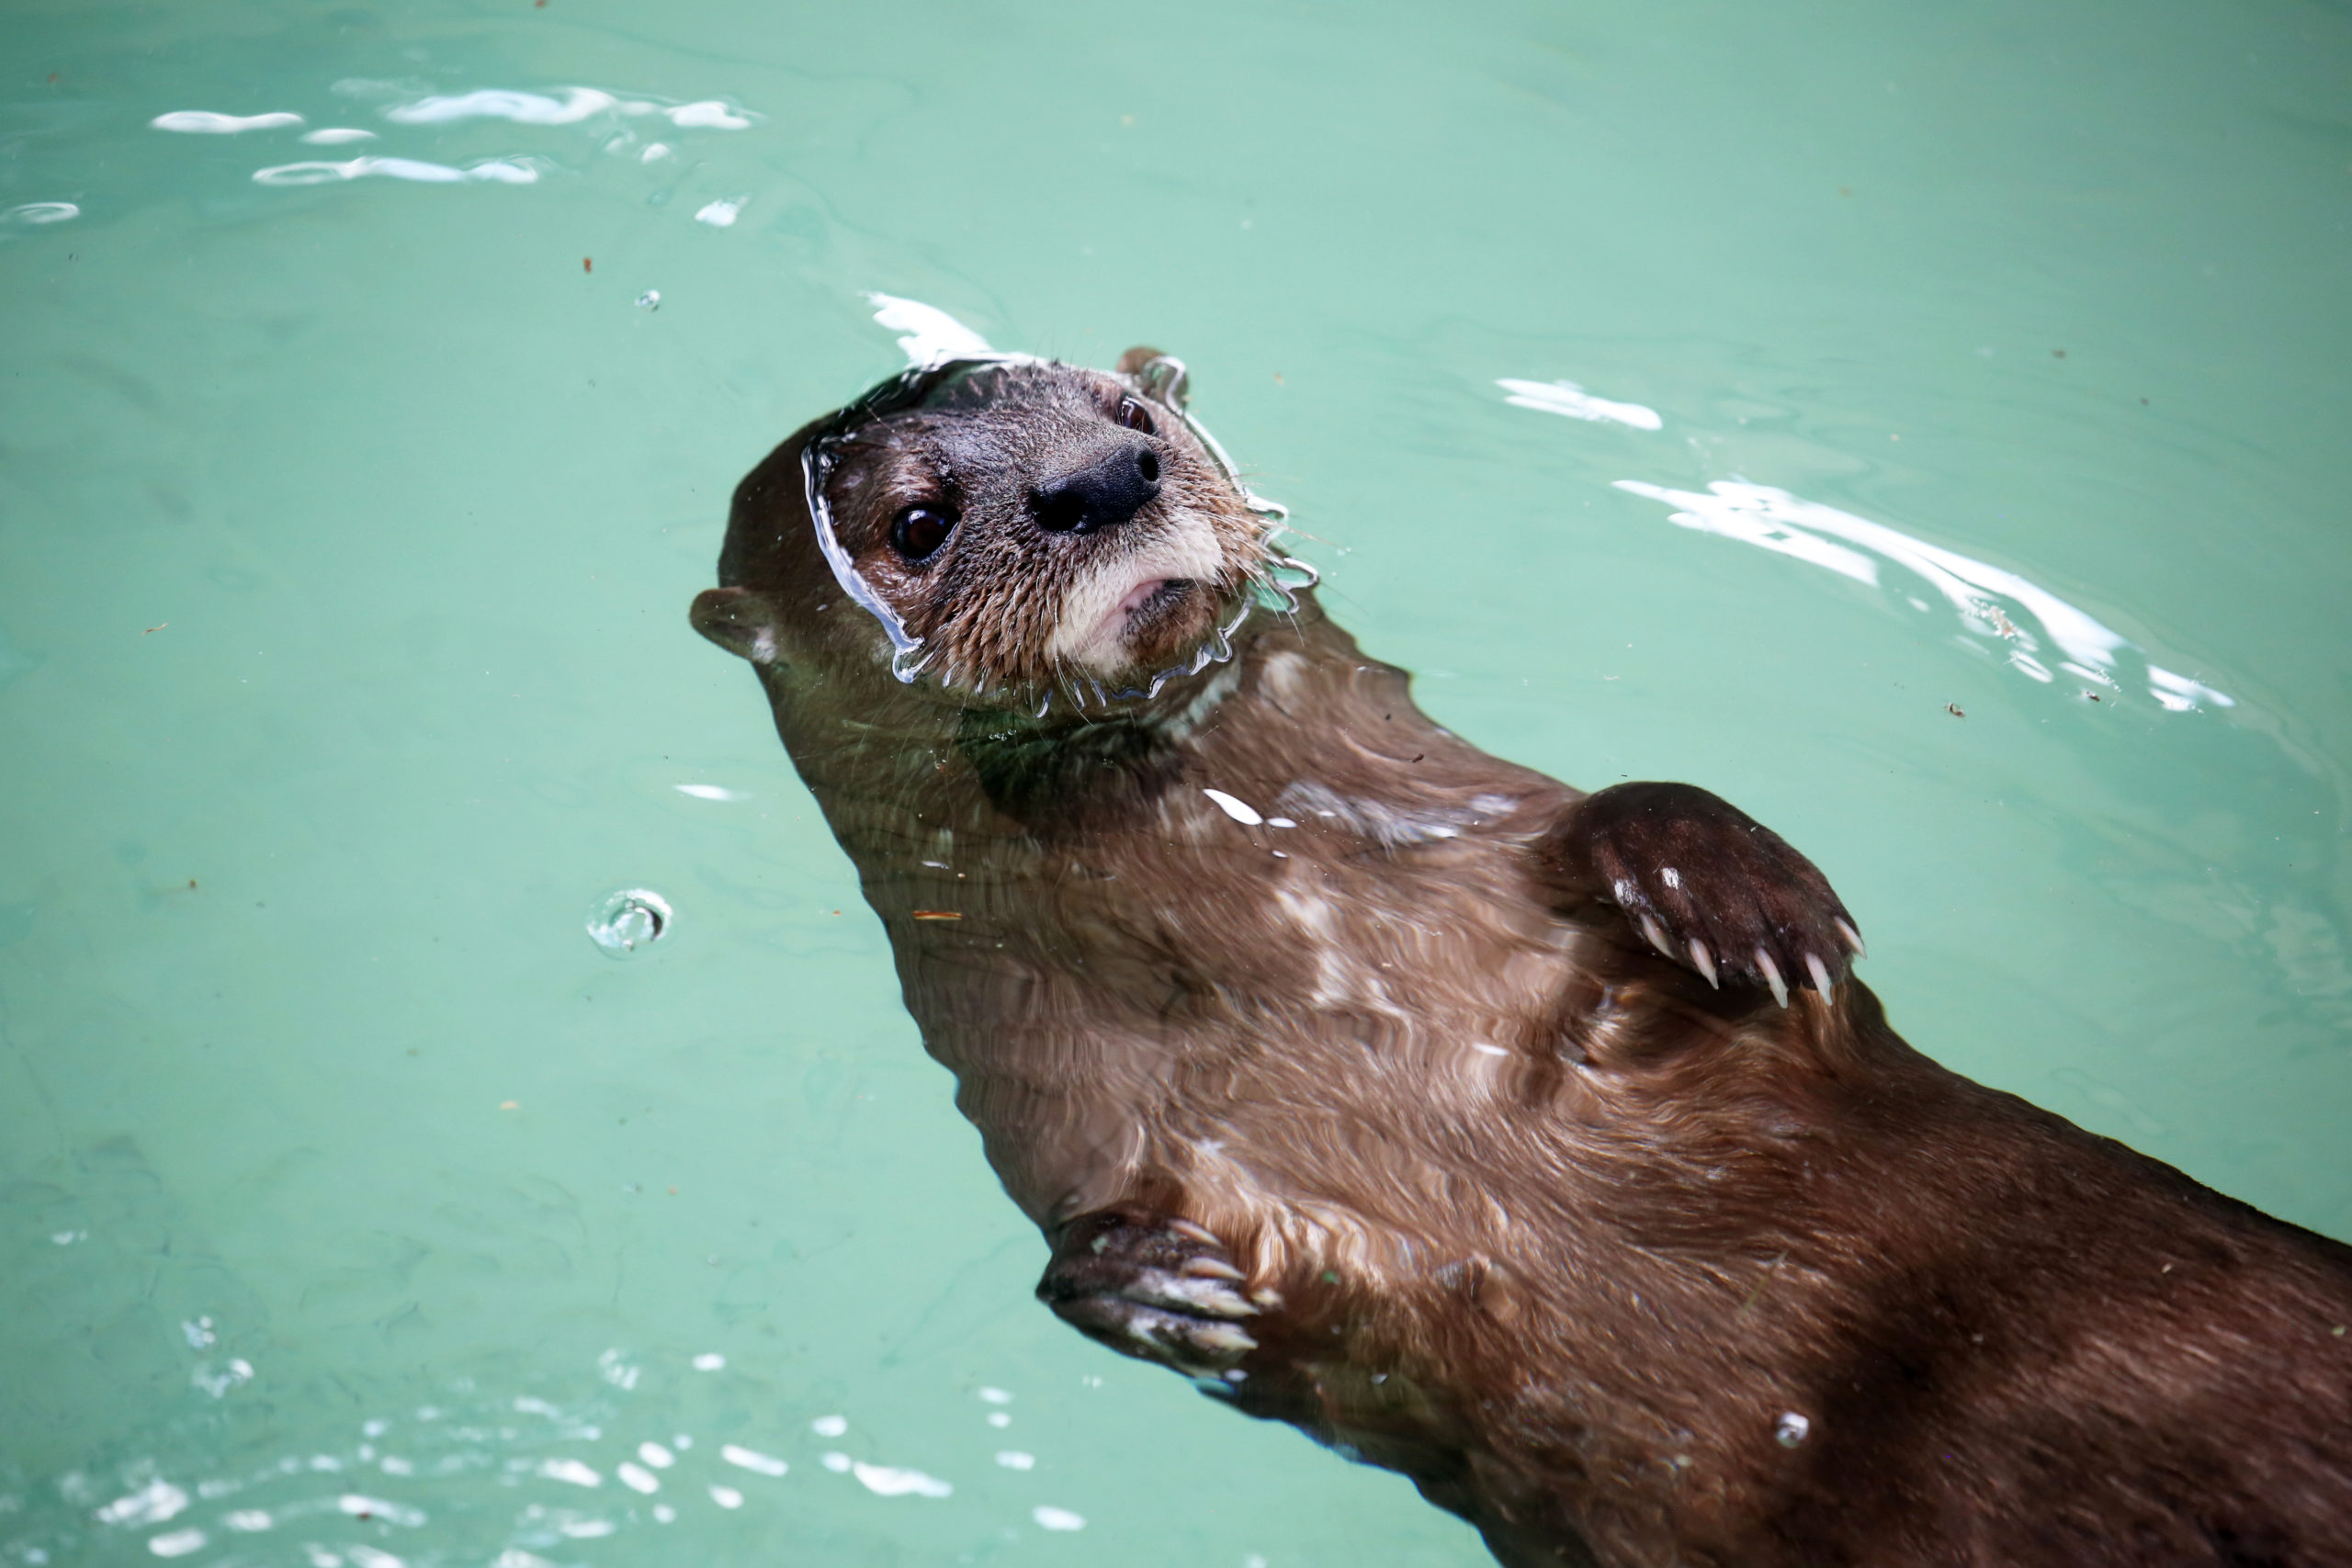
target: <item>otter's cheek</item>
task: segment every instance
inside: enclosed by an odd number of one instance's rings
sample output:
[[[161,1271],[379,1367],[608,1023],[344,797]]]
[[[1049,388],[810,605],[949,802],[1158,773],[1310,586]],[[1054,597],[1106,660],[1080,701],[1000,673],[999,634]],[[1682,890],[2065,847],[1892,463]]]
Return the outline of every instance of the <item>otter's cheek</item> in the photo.
[[[1129,617],[1125,606],[1137,591],[1152,583],[1182,579],[1209,584],[1222,584],[1228,576],[1224,554],[1212,522],[1195,513],[1177,513],[1125,547],[1107,552],[1075,578],[1065,593],[1046,649],[1047,662],[1109,678],[1125,672],[1136,660],[1129,645]]]

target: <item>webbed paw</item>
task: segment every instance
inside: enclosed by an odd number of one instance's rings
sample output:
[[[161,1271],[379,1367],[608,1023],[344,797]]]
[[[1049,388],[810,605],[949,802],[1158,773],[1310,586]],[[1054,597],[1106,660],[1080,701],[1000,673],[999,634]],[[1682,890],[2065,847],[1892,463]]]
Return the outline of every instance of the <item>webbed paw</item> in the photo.
[[[1036,1294],[1063,1320],[1114,1349],[1200,1376],[1230,1369],[1258,1344],[1239,1323],[1261,1311],[1245,1292],[1245,1278],[1216,1235],[1189,1221],[1133,1210],[1113,1210],[1084,1215],[1062,1228]]]
[[[1539,847],[1539,854],[1579,890],[1617,906],[1653,948],[1719,987],[1727,981],[1762,986],[1785,1008],[1792,987],[1827,993],[1865,948],[1856,924],[1818,869],[1779,836],[1714,795],[1686,784],[1630,783],[1605,789],[1579,802]]]

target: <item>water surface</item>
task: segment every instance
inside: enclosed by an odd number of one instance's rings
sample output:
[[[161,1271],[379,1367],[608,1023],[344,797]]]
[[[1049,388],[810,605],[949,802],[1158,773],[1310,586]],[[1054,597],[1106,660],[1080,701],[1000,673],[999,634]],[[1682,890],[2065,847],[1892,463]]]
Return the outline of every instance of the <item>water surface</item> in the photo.
[[[1191,362],[1198,410],[1262,491],[1292,505],[1334,613],[1462,733],[1579,784],[1685,777],[1732,797],[1819,861],[1871,937],[1864,975],[1918,1046],[2305,1225],[2352,1237],[2352,878],[2342,852],[2352,801],[2352,561],[2340,461],[2352,446],[2352,15],[2325,4],[1654,6],[842,7],[509,0],[408,6],[26,5],[0,23],[0,1563],[772,1562],[1477,1563],[1476,1540],[1408,1491],[1072,1336],[1028,1299],[1045,1248],[1001,1197],[898,1004],[888,953],[739,667],[686,629],[735,479],[787,430],[901,363],[869,292],[939,308],[999,345],[1102,364],[1143,340]],[[670,903],[668,935],[613,958],[587,932],[602,899],[637,888]]]

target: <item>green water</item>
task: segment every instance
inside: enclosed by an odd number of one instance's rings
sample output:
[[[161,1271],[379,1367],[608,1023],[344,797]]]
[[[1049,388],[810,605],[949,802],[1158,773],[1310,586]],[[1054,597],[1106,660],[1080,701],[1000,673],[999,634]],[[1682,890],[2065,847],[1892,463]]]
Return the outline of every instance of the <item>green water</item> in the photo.
[[[2292,1220],[2352,1237],[2352,15],[2339,3],[1477,6],[624,4],[18,4],[0,29],[0,1563],[778,1563],[1474,1564],[1475,1539],[1408,1490],[1085,1343],[1029,1300],[1044,1247],[1001,1196],[899,1005],[887,945],[775,741],[751,677],[686,629],[735,479],[783,433],[902,362],[866,292],[928,302],[1004,346],[1103,363],[1142,340],[1190,360],[1200,412],[1262,491],[1293,505],[1335,613],[1467,736],[1580,784],[1684,777],[1724,793],[1815,857],[1871,938],[1865,975],[1915,1043]],[[636,886],[675,905],[672,935],[616,962],[583,930],[596,898]],[[1502,381],[1578,383],[1616,417],[1570,419]],[[178,111],[303,117],[231,132],[155,129]],[[782,1477],[727,1461],[726,1444],[788,1461]]]

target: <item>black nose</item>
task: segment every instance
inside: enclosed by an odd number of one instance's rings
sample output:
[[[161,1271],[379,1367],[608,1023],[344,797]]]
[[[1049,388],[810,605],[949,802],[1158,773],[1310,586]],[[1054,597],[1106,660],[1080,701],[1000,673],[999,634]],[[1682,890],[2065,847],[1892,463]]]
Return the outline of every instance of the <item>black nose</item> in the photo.
[[[1044,483],[1031,492],[1030,504],[1037,524],[1049,531],[1083,534],[1124,523],[1158,494],[1160,487],[1159,459],[1148,444],[1136,441],[1089,458],[1083,465]]]

